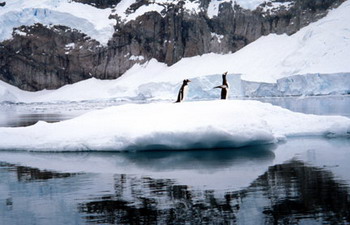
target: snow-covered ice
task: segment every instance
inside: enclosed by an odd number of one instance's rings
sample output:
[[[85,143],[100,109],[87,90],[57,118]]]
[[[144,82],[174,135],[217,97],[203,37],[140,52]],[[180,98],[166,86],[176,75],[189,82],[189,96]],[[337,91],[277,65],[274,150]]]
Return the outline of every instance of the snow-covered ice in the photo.
[[[99,9],[89,5],[70,1],[68,0],[13,0],[9,1],[6,1],[6,5],[0,9],[0,19],[1,23],[0,30],[0,41],[11,39],[13,28],[23,25],[29,26],[37,23],[41,23],[45,25],[64,25],[78,30],[86,34],[100,42],[102,44],[107,44],[108,40],[111,38],[114,31],[115,20],[109,19],[112,9]]]
[[[208,101],[190,102],[177,104],[173,103],[129,104],[107,108],[102,110],[94,111],[73,119],[56,123],[37,122],[34,126],[14,128],[0,128],[0,149],[11,149],[35,151],[86,151],[90,150],[97,151],[101,150],[108,151],[161,149],[193,149],[226,148],[275,143],[279,140],[292,136],[345,136],[350,135],[350,118],[335,116],[320,116],[297,113],[265,103],[254,101],[231,100],[227,101],[218,100],[216,101]]]
[[[0,102],[23,102],[27,103],[40,102],[52,102],[93,101],[108,101],[112,99],[128,101],[175,101],[179,89],[182,83],[181,79],[172,81],[152,82],[153,81],[143,83],[139,81],[139,86],[135,76],[135,85],[124,83],[124,78],[113,80],[100,80],[93,78],[70,85],[65,86],[56,90],[46,90],[35,92],[27,92],[0,81]],[[332,95],[346,95],[350,93],[350,73],[339,73],[337,74],[309,74],[292,76],[280,79],[275,83],[253,82],[242,80],[240,74],[228,74],[227,78],[230,85],[229,94],[229,99],[235,99],[243,97],[274,97],[297,96]],[[222,83],[221,73],[212,75],[197,77],[192,77],[189,87],[188,95],[186,99],[190,101],[197,100],[211,100],[220,99],[220,90],[212,88]],[[141,81],[148,78],[140,78]]]
[[[350,94],[350,73],[337,73],[333,74],[315,74],[295,75],[279,79],[278,79],[276,83],[266,83],[256,82],[242,81],[240,87],[242,96],[257,97],[270,97],[297,96],[332,95],[345,95]]]

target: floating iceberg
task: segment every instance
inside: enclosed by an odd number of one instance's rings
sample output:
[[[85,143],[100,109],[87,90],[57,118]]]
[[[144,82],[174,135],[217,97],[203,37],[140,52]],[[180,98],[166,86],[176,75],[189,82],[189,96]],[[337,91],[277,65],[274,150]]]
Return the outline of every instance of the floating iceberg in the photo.
[[[292,136],[318,135],[323,136],[350,136],[350,119],[338,116],[320,116],[297,113],[269,104],[256,101],[231,100],[227,101],[216,100],[218,101],[205,101],[178,103],[129,104],[111,107],[101,110],[94,111],[73,119],[56,123],[37,122],[34,126],[14,128],[0,128],[0,149],[8,149],[38,151],[109,151],[171,149],[193,149],[228,148],[275,143],[279,140]]]

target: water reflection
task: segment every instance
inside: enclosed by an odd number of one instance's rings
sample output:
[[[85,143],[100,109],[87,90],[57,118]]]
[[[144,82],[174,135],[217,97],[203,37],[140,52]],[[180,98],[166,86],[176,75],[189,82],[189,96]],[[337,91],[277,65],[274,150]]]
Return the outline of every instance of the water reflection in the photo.
[[[95,199],[79,205],[79,210],[83,213],[87,213],[86,219],[89,223],[104,224],[182,224],[186,223],[203,224],[207,223],[212,224],[217,223],[217,224],[234,222],[238,206],[229,204],[232,202],[229,198],[220,199],[215,197],[214,192],[209,190],[195,192],[185,185],[176,185],[173,181],[165,179],[161,179],[143,178],[139,180],[121,176],[117,176],[115,180],[116,182],[116,194],[103,196],[99,199]]]
[[[39,121],[43,121],[51,123],[63,121],[64,120],[73,118],[73,115],[54,114],[48,113],[34,113],[30,114],[26,113],[27,114],[16,114],[6,115],[6,119],[2,120],[0,117],[0,127],[21,127],[30,126],[35,124]]]
[[[266,206],[263,212],[266,216],[267,221],[274,224],[289,223],[298,223],[303,220],[318,219],[324,223],[333,224],[348,224],[350,221],[350,200],[349,189],[345,182],[335,178],[331,172],[321,168],[309,166],[300,161],[294,160],[288,163],[270,167],[268,171],[254,182],[250,191],[255,191],[259,188],[265,196],[272,202]]]
[[[273,98],[257,98],[256,100],[273,104],[288,109],[292,111],[310,114],[327,115],[339,115],[346,116],[350,117],[350,98],[349,94],[344,96],[313,96],[295,97]]]
[[[74,175],[75,174],[67,173],[61,173],[44,170],[40,170],[36,168],[27,167],[21,166],[15,166],[17,165],[1,162],[0,163],[0,168],[5,168],[10,171],[12,172],[16,172],[18,181],[20,182],[29,181],[36,181],[53,179],[58,178],[64,178],[69,177]]]
[[[121,157],[129,163],[135,164],[139,167],[149,170],[163,171],[168,170],[191,169],[208,169],[208,170],[227,167],[236,163],[246,162],[247,160],[260,163],[264,161],[269,161],[273,160],[275,156],[273,150],[277,148],[277,144],[265,145],[251,146],[242,148],[232,149],[199,150],[159,151],[148,151],[128,152],[120,153],[117,157]]]
[[[334,175],[333,171],[343,167],[347,162],[339,161],[335,167],[325,166],[315,166],[300,159],[301,155],[287,162],[268,167],[275,158],[275,151],[270,151],[276,146],[264,146],[264,148],[249,148],[229,150],[199,151],[144,152],[114,153],[66,153],[58,154],[46,153],[0,152],[0,158],[22,158],[27,162],[47,162],[65,168],[73,164],[86,173],[63,173],[0,162],[0,221],[5,224],[27,224],[26,221],[35,221],[31,224],[201,224],[350,224],[350,200],[348,184]],[[247,176],[253,176],[244,188],[235,188]],[[96,172],[90,173],[77,164],[82,161]],[[206,185],[192,186],[198,183],[204,173]],[[102,171],[97,172],[99,165],[113,162]],[[343,151],[331,149],[333,155],[342,155]],[[282,151],[289,151],[285,146]],[[124,167],[124,172],[117,173]],[[251,167],[251,171],[243,173]],[[188,178],[180,181],[183,176]],[[321,158],[318,153],[315,158]],[[209,186],[212,182],[219,182]],[[325,156],[331,156],[326,152]]]
[[[228,191],[221,195],[212,190],[192,190],[188,185],[179,185],[168,179],[156,179],[145,177],[139,179],[125,175],[115,175],[115,195],[104,195],[78,205],[79,211],[86,214],[85,218],[89,223],[102,224],[224,224],[306,224],[314,222],[337,224],[345,224],[350,223],[350,214],[349,189],[343,182],[335,178],[331,172],[321,168],[311,166],[297,160],[293,160],[286,163],[270,167],[267,172],[258,178],[246,189],[232,192]]]
[[[335,177],[328,167],[319,167],[308,164],[301,160],[294,159],[281,164],[270,166],[266,172],[259,176],[247,187],[236,191],[228,190],[217,190],[205,188],[197,188],[184,184],[179,184],[176,179],[158,178],[128,174],[114,174],[111,178],[111,191],[106,191],[104,186],[105,176],[97,176],[90,174],[61,173],[5,163],[0,163],[0,193],[0,220],[9,224],[22,224],[26,221],[35,221],[39,224],[167,224],[350,224],[350,204],[349,187],[345,182]],[[170,156],[155,153],[150,157],[150,164]],[[188,155],[196,157],[204,153],[199,151]],[[223,151],[218,161],[227,156],[228,152]],[[133,160],[144,157],[140,156],[129,157]],[[8,173],[13,174],[17,182],[14,181]],[[205,155],[201,158],[210,158],[210,154]],[[7,184],[11,190],[4,191]]]
[[[77,183],[83,184],[82,179],[84,175],[77,175],[66,173],[61,173],[33,168],[13,165],[15,164],[1,163],[0,166],[0,224],[22,225],[23,224],[42,225],[49,224],[53,225],[64,224],[84,224],[84,222],[79,214],[73,209],[77,206],[71,193],[75,193],[83,186],[77,187]]]

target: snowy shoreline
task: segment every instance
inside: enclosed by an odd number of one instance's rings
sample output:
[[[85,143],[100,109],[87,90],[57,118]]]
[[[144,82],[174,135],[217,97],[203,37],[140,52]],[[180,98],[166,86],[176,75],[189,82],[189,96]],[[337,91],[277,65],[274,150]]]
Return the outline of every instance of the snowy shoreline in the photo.
[[[179,87],[181,86],[182,81],[178,82],[157,82],[151,81],[147,82],[143,77],[138,84],[126,85],[123,77],[115,80],[100,80],[93,78],[70,85],[65,86],[56,90],[46,90],[35,92],[30,92],[21,90],[0,80],[0,102],[27,103],[50,102],[98,101],[106,101],[111,100],[131,102],[140,101],[175,101]],[[280,79],[275,83],[253,82],[242,80],[240,74],[229,74],[227,78],[230,85],[229,96],[231,99],[263,97],[288,97],[319,96],[350,95],[350,73],[337,73],[335,74],[315,74],[295,75]],[[212,88],[221,83],[221,74],[214,74],[205,76],[195,77],[191,78],[187,100],[210,100],[219,99],[220,92]]]

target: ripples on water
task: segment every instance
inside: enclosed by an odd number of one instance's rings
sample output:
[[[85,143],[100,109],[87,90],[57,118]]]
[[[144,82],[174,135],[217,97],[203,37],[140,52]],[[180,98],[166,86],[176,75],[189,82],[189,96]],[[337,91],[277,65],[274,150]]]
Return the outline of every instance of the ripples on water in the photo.
[[[184,184],[178,184],[176,180],[162,178],[158,179],[145,176],[141,177],[125,174],[114,174],[112,181],[113,190],[96,192],[84,190],[83,185],[89,182],[99,182],[99,177],[93,174],[73,173],[58,173],[4,163],[0,164],[1,183],[0,221],[10,224],[73,224],[322,224],[350,224],[350,210],[349,187],[345,182],[336,178],[332,172],[324,168],[312,166],[300,160],[294,159],[281,164],[271,166],[247,187],[237,191],[228,190],[219,194],[214,190],[196,190]],[[8,188],[7,193],[3,188]]]

